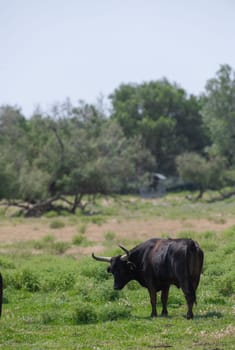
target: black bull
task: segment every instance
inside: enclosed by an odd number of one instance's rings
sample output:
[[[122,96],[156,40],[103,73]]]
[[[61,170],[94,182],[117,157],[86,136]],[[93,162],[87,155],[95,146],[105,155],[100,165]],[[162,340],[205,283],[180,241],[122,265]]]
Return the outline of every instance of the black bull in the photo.
[[[197,242],[190,239],[161,239],[156,238],[145,241],[129,251],[122,246],[120,246],[126,254],[113,257],[99,257],[92,254],[93,259],[110,263],[107,271],[113,274],[114,278],[114,289],[122,289],[129,281],[134,280],[138,281],[142,286],[148,289],[152,308],[151,317],[157,316],[156,303],[157,292],[161,290],[162,315],[167,317],[167,304],[169,289],[172,284],[182,289],[187,302],[188,309],[187,314],[188,319],[193,318],[193,304],[196,303],[196,292],[200,279],[203,263],[203,252],[200,248]]]

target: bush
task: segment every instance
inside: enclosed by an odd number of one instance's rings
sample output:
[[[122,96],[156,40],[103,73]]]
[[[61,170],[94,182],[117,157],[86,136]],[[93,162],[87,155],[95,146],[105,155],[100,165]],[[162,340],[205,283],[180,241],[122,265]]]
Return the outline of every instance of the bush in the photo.
[[[63,228],[65,225],[62,221],[56,220],[52,221],[50,224],[50,228],[55,229]]]
[[[52,235],[47,235],[40,240],[35,240],[32,245],[34,249],[36,249],[40,250],[44,249],[50,252],[50,253],[63,254],[70,246],[71,245],[67,242],[61,241],[55,241],[55,237]]]
[[[113,241],[116,235],[115,232],[111,231],[109,231],[105,233],[105,239],[108,241]]]
[[[87,277],[96,279],[98,281],[102,281],[106,280],[110,278],[110,274],[107,273],[107,266],[106,266],[103,264],[97,264],[94,262],[89,263],[87,262],[86,264],[85,262],[81,268],[81,273],[82,275]]]
[[[85,303],[79,303],[74,312],[72,316],[72,318],[75,324],[86,324],[93,323],[97,321],[97,315],[95,310],[91,304]]]
[[[122,318],[126,318],[130,317],[131,312],[131,308],[129,306],[113,303],[109,303],[105,305],[104,306],[100,314],[100,319],[103,321],[112,321],[117,320]]]
[[[46,244],[50,244],[54,242],[55,240],[55,236],[51,235],[53,234],[47,234],[49,235],[45,235],[42,239],[42,242]]]
[[[53,251],[57,254],[62,254],[69,248],[70,244],[67,242],[62,241],[58,241],[56,242],[52,245],[51,246],[52,251]]]
[[[13,262],[9,259],[2,256],[0,258],[0,266],[4,268],[13,269],[15,268],[15,266]]]
[[[86,224],[82,224],[79,229],[79,233],[82,234],[84,234],[85,233],[87,229],[87,225]]]
[[[230,275],[225,276],[221,279],[219,280],[217,285],[218,291],[221,295],[226,296],[231,296],[235,291],[235,282],[234,277],[231,273]]]
[[[127,284],[127,289],[132,290],[137,290],[141,288],[141,287],[137,281],[132,281]]]
[[[92,295],[93,291],[96,290],[96,285],[93,280],[87,277],[82,276],[78,276],[78,281],[77,279],[75,287],[76,291],[76,295],[78,295],[85,301],[93,301],[94,303],[94,295]]]
[[[231,242],[225,246],[224,249],[224,253],[227,254],[231,254],[235,252],[235,242]]]
[[[47,248],[51,246],[55,240],[55,237],[53,235],[49,234],[47,235],[46,235],[40,240],[34,240],[33,243],[33,248],[36,249],[43,249]]]
[[[79,234],[78,234],[74,236],[73,235],[72,242],[74,245],[80,245],[84,242],[85,238],[85,237]]]
[[[90,220],[92,223],[97,225],[100,226],[104,223],[105,223],[105,219],[102,217],[96,216],[92,216]]]
[[[104,281],[96,287],[94,291],[94,298],[99,301],[114,301],[120,298],[120,292],[117,292],[119,291],[113,289],[113,281],[112,284],[108,281]]]
[[[43,281],[42,285],[42,289],[45,291],[53,291],[51,290],[60,291],[65,291],[70,289],[74,286],[75,282],[75,278],[74,274],[70,273],[60,272],[55,275],[51,276],[51,278],[47,278],[47,279]]]
[[[24,269],[16,274],[14,280],[13,284],[16,289],[22,289],[26,290],[30,292],[36,292],[40,290],[40,284],[38,276],[35,272],[33,272],[28,269]]]
[[[47,218],[54,218],[59,216],[59,213],[56,211],[53,210],[46,212],[43,216]]]

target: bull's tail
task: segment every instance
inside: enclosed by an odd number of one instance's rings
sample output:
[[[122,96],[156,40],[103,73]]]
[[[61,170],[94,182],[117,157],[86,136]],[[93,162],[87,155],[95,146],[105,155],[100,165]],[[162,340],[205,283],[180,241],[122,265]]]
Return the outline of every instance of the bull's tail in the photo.
[[[2,310],[3,296],[3,281],[1,273],[0,274],[0,316],[1,318]]]

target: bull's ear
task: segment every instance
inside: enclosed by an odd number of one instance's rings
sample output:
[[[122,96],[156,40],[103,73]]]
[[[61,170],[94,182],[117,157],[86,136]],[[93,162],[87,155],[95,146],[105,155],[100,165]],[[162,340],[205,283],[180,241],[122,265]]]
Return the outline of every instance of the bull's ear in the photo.
[[[111,273],[111,267],[110,266],[107,268],[107,272],[110,273]]]

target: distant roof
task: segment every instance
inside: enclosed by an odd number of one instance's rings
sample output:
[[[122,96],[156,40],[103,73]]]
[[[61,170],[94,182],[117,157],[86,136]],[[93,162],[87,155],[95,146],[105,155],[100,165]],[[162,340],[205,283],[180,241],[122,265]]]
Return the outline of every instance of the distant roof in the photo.
[[[166,180],[166,176],[165,176],[162,174],[158,173],[154,173],[153,176],[161,180]]]

